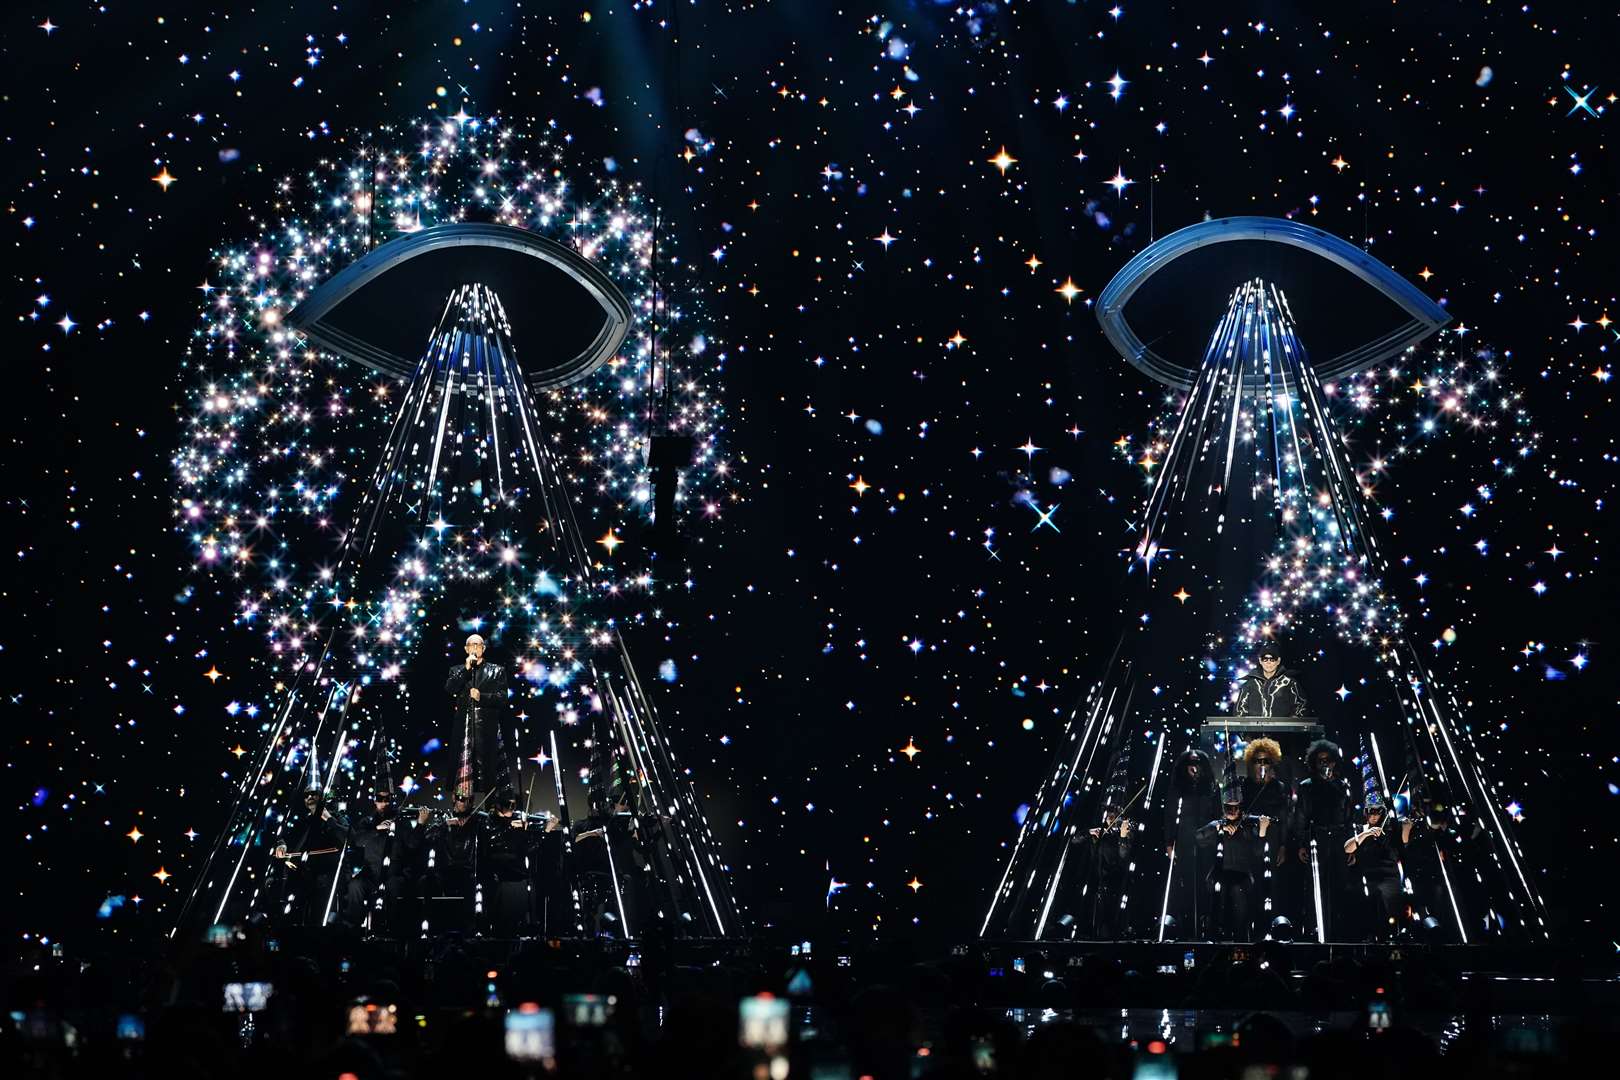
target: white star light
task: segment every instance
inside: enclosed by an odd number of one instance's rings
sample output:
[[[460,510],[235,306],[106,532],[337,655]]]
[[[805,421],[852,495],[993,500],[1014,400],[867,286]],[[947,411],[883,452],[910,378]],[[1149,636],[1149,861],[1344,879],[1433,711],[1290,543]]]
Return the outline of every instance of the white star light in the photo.
[[[72,320],[70,315],[64,313],[64,317],[57,324],[62,330],[65,335],[71,333],[72,329],[78,325],[77,323]]]
[[[1116,171],[1116,176],[1106,182],[1115,188],[1116,195],[1122,194],[1124,188],[1135,182],[1125,177],[1121,168]]]
[[[1116,102],[1121,98],[1123,91],[1123,87],[1128,84],[1128,80],[1126,80],[1116,71],[1112,78],[1106,81],[1111,88],[1110,95]]]

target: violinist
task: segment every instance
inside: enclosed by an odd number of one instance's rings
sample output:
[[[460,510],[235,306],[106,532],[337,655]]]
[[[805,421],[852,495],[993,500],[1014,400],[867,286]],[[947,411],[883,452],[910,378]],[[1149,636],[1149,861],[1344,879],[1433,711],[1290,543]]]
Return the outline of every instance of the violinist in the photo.
[[[525,813],[517,809],[517,799],[510,790],[503,790],[492,799],[493,811],[481,822],[483,854],[480,867],[493,932],[498,936],[514,936],[533,920],[533,869],[537,863],[538,845],[544,834],[556,828],[555,820]]]
[[[417,821],[423,829],[422,845],[426,851],[424,885],[427,896],[460,898],[464,901],[466,910],[457,920],[462,928],[469,926],[474,912],[479,854],[479,823],[483,815],[475,809],[469,791],[457,790],[449,814],[442,816],[427,808],[419,809]]]
[[[1411,839],[1413,824],[1412,820],[1388,816],[1380,795],[1375,791],[1367,794],[1363,810],[1364,821],[1358,830],[1344,845],[1347,865],[1361,873],[1373,902],[1374,923],[1372,936],[1377,940],[1388,941],[1403,929],[1406,909],[1402,886],[1400,852]]]
[[[370,918],[372,932],[380,932],[392,925],[396,929],[403,929],[400,906],[405,897],[405,873],[415,841],[420,838],[420,831],[401,819],[390,787],[385,783],[373,789],[370,806],[356,813],[352,838],[355,862],[348,884],[349,901],[357,919]]]
[[[271,853],[281,868],[284,897],[283,914],[295,925],[322,925],[327,919],[333,881],[339,856],[343,849],[348,826],[347,818],[328,807],[323,791],[313,787],[304,793],[304,813],[293,825],[289,840],[278,843]]]
[[[1270,816],[1243,815],[1241,792],[1235,784],[1227,787],[1222,798],[1222,816],[1207,823],[1198,831],[1197,842],[1216,851],[1210,875],[1212,888],[1214,928],[1225,941],[1251,941],[1253,933],[1250,897],[1255,876],[1265,871],[1265,841],[1272,822]]]
[[[1094,940],[1117,940],[1121,925],[1121,904],[1133,840],[1133,824],[1124,814],[1124,810],[1117,797],[1106,796],[1102,823],[1083,833],[1077,833],[1071,838],[1083,860],[1085,872],[1082,877],[1090,903],[1090,926]]]

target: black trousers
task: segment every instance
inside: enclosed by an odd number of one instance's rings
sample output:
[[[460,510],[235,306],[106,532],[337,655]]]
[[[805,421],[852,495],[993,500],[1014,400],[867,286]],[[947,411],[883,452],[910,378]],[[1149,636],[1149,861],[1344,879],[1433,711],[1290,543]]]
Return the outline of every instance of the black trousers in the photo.
[[[392,866],[382,870],[368,865],[359,873],[350,872],[346,890],[346,916],[357,925],[363,924],[369,915],[371,933],[402,933],[409,925],[407,914],[411,904],[406,881],[402,873]]]
[[[454,863],[446,864],[441,863],[421,877],[421,917],[428,921],[434,931],[472,933],[483,929],[477,908],[482,889],[475,879],[470,865]]]
[[[1120,906],[1123,890],[1121,881],[1105,881],[1100,883],[1092,899],[1092,927],[1094,939],[1101,941],[1118,940],[1121,927],[1121,914]]]
[[[1253,940],[1252,914],[1250,904],[1253,885],[1251,875],[1246,872],[1221,871],[1213,875],[1213,918],[1216,933],[1220,940],[1246,942]]]
[[[1403,929],[1403,917],[1405,909],[1405,901],[1399,877],[1392,874],[1368,875],[1365,880],[1373,902],[1373,917],[1370,936],[1375,940],[1390,940],[1398,930]]]
[[[1210,917],[1212,900],[1210,890],[1210,853],[1190,839],[1176,844],[1166,914],[1175,918],[1177,926],[1175,937],[1182,940],[1203,939]]]
[[[1327,830],[1318,830],[1316,860],[1320,883],[1321,922],[1325,930],[1325,941],[1336,941],[1335,933],[1339,928],[1335,918],[1335,902],[1343,892],[1346,876],[1346,858],[1343,847],[1347,837],[1335,834]],[[1298,844],[1306,850],[1306,861],[1303,865],[1303,904],[1305,933],[1304,940],[1317,941],[1317,920],[1316,881],[1310,862],[1310,842],[1308,838]]]

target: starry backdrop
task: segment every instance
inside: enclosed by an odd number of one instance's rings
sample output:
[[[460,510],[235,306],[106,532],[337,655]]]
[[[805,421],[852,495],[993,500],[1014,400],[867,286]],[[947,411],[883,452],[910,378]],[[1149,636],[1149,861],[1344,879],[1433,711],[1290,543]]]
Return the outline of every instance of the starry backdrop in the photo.
[[[659,212],[666,289],[708,336],[715,453],[727,469],[682,509],[682,565],[626,607],[627,637],[695,783],[754,921],[794,934],[819,932],[834,881],[889,935],[961,939],[973,930],[1061,726],[1129,619],[1119,587],[1151,469],[1138,456],[1171,402],[1110,352],[1090,303],[1116,270],[1155,236],[1213,215],[1291,215],[1363,246],[1449,308],[1454,351],[1487,350],[1499,380],[1472,409],[1515,422],[1459,423],[1437,383],[1390,386],[1354,437],[1390,456],[1375,491],[1402,575],[1390,584],[1438,669],[1459,692],[1561,930],[1602,942],[1613,914],[1583,880],[1616,858],[1615,581],[1602,562],[1615,498],[1616,190],[1610,17],[1584,5],[1436,4],[1226,5],[1077,2],[620,3],[234,6],[85,4],[8,13],[4,24],[9,413],[5,505],[12,529],[0,646],[5,696],[6,910],[13,933],[43,937],[164,934],[224,818],[258,703],[273,693],[261,636],[236,624],[235,599],[176,525],[176,460],[199,406],[191,346],[222,248],[248,243],[306,193],[308,175],[386,131],[511,130],[542,139],[571,176],[622,181]],[[422,627],[422,666],[451,660],[457,629]],[[621,572],[633,577],[646,537],[626,518]]]

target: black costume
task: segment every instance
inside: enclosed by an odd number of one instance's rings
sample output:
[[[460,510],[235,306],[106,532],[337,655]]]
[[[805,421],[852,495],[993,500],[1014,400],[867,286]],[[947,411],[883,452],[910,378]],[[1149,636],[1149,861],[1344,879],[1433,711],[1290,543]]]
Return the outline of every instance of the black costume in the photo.
[[[602,809],[576,824],[573,871],[579,888],[587,930],[597,936],[627,937],[643,935],[643,893],[649,865],[643,853],[637,817],[626,810]]]
[[[446,928],[465,931],[480,928],[474,919],[481,901],[478,878],[482,813],[468,810],[463,817],[450,816],[428,823],[421,841],[427,854],[423,878],[424,900],[436,918],[449,924]]]
[[[1362,839],[1346,857],[1347,864],[1361,875],[1373,902],[1372,938],[1386,940],[1404,928],[1405,905],[1400,870],[1402,822],[1385,814],[1380,817],[1379,832]],[[1370,802],[1368,809],[1381,808],[1379,804]],[[1370,821],[1361,828],[1372,827]]]
[[[1268,838],[1275,842],[1279,840],[1278,826],[1286,820],[1289,814],[1290,796],[1287,785],[1280,778],[1281,747],[1275,740],[1263,737],[1252,740],[1246,745],[1243,756],[1243,773],[1239,781],[1243,810],[1246,815],[1271,817],[1275,824],[1268,830]]]
[[[359,922],[369,914],[373,934],[406,929],[407,901],[406,874],[412,862],[421,833],[412,822],[401,819],[392,803],[379,812],[374,801],[354,817],[351,845],[351,867],[348,884],[348,896],[354,919]]]
[[[1297,672],[1279,667],[1277,673],[1269,680],[1257,671],[1245,675],[1241,680],[1233,711],[1235,715],[1249,717],[1282,718],[1302,717],[1308,715],[1306,699]]]
[[[460,762],[456,789],[463,792],[500,790],[511,786],[514,781],[513,764],[501,730],[508,684],[507,672],[501,664],[483,660],[469,669],[464,662],[451,669],[445,685],[446,692],[455,697],[455,716],[459,721],[454,748]],[[475,701],[469,692],[476,688],[481,696]]]
[[[1210,875],[1213,896],[1212,927],[1223,940],[1251,941],[1253,932],[1250,899],[1254,878],[1264,871],[1265,838],[1261,837],[1261,820],[1254,816],[1243,816],[1230,820],[1223,816],[1210,821],[1198,830],[1197,839],[1200,845],[1214,850],[1214,863]]]
[[[1165,844],[1171,853],[1170,881],[1166,914],[1175,918],[1182,939],[1200,939],[1209,911],[1209,898],[1206,891],[1212,865],[1212,852],[1196,842],[1197,833],[1204,824],[1221,815],[1221,804],[1211,762],[1203,751],[1190,747],[1176,759],[1170,793],[1165,801],[1163,821]],[[1197,765],[1197,777],[1189,775],[1190,765]]]
[[[1417,891],[1415,904],[1438,921],[1442,941],[1460,943],[1468,925],[1469,913],[1476,906],[1470,903],[1470,888],[1474,883],[1474,875],[1466,871],[1464,851],[1469,841],[1459,831],[1455,817],[1450,809],[1430,804],[1423,816],[1414,822],[1409,836],[1402,845],[1402,860],[1409,878]]]
[[[341,892],[333,894],[334,877],[345,846],[349,825],[345,816],[328,810],[323,799],[318,799],[293,826],[288,839],[282,842],[288,857],[279,860],[281,883],[284,900],[283,915],[292,925],[321,926],[331,903],[333,922],[345,918],[341,905],[346,898]]]
[[[1093,940],[1117,940],[1119,930],[1120,908],[1133,840],[1128,831],[1129,825],[1116,817],[1098,828],[1093,836],[1091,831],[1077,832],[1071,839],[1074,854],[1080,856],[1082,873],[1079,878],[1085,883],[1091,913],[1090,929]]]
[[[1289,878],[1280,877],[1281,864],[1286,860],[1289,821],[1292,815],[1292,796],[1289,785],[1280,778],[1282,750],[1279,743],[1267,736],[1248,741],[1243,754],[1243,772],[1238,784],[1244,815],[1270,818],[1264,845],[1264,866],[1256,875],[1257,894],[1254,899],[1255,908],[1270,921],[1270,917],[1279,913],[1294,916],[1292,908],[1284,912],[1280,885]]]
[[[533,905],[535,869],[539,862],[538,849],[545,833],[538,819],[531,825],[507,807],[502,807],[482,820],[484,832],[479,870],[482,877],[489,927],[499,937],[511,937],[523,932],[536,918]]]
[[[1316,740],[1307,750],[1306,759],[1312,774],[1298,785],[1295,819],[1292,833],[1300,861],[1306,867],[1303,910],[1314,940],[1317,923],[1317,881],[1311,869],[1311,842],[1316,844],[1316,874],[1320,880],[1321,923],[1325,940],[1334,941],[1334,903],[1343,890],[1345,862],[1342,856],[1344,843],[1351,835],[1351,796],[1347,783],[1339,775],[1341,756],[1338,746],[1326,740]]]

